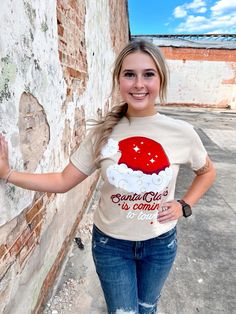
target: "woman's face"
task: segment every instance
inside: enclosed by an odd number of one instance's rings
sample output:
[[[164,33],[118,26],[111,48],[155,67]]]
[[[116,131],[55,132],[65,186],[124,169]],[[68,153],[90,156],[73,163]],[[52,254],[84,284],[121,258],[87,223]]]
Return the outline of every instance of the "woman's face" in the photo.
[[[159,94],[160,86],[160,78],[154,61],[150,55],[146,53],[140,52],[134,52],[136,53],[131,53],[124,58],[119,77],[119,83],[120,93],[123,100],[125,102],[128,104],[128,116],[147,116],[152,115],[156,112],[154,107],[156,99]]]

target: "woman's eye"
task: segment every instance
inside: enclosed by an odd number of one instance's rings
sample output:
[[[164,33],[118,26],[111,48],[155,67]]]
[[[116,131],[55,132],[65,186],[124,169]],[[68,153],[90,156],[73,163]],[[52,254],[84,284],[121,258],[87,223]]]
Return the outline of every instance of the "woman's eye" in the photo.
[[[155,76],[155,73],[153,72],[146,72],[145,75],[145,77],[151,77]]]
[[[124,76],[126,77],[130,77],[130,78],[134,76],[134,73],[130,72],[125,72]]]

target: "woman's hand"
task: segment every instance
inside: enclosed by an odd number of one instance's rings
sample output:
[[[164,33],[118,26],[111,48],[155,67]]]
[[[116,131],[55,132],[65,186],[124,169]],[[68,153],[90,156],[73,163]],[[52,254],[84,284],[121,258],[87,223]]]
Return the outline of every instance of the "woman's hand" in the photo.
[[[8,174],[9,174],[10,170],[8,155],[8,146],[7,142],[2,134],[0,132],[0,179],[6,179]]]
[[[174,200],[173,201],[167,202],[163,204],[161,209],[159,210],[157,219],[159,223],[165,223],[171,221],[176,220],[183,216],[182,205],[178,202]]]
[[[87,175],[83,173],[79,170],[70,162],[69,163],[62,172],[47,173],[41,174],[36,174],[21,172],[13,171],[10,169],[8,155],[8,146],[4,136],[0,133],[0,179],[5,179],[5,181],[25,189],[43,192],[63,193],[68,191],[87,178]]]

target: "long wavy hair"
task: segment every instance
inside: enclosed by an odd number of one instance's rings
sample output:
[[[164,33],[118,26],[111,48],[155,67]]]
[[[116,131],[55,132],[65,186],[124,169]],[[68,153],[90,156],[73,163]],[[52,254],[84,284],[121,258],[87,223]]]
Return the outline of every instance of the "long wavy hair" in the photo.
[[[160,88],[159,95],[160,103],[164,104],[166,98],[167,86],[167,66],[163,55],[158,47],[147,41],[141,40],[139,41],[133,41],[126,45],[119,54],[116,59],[113,72],[112,81],[112,94],[118,90],[119,86],[119,78],[123,62],[126,56],[132,53],[138,52],[142,52],[148,54],[154,60],[160,79]],[[120,119],[126,115],[128,108],[128,104],[121,101],[119,105],[114,105],[111,109],[105,116],[105,117],[96,122],[96,125],[93,130],[96,137],[95,148],[94,152],[95,162],[98,163],[99,161],[102,147],[106,144],[111,133],[113,129],[117,124],[120,120]]]

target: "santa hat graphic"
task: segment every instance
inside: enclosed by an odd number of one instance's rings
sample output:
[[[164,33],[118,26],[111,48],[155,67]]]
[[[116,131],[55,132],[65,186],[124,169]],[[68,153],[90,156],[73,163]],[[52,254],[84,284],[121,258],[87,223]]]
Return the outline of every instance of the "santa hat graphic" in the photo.
[[[138,193],[153,191],[154,192],[160,192],[166,188],[172,177],[172,170],[167,156],[161,144],[151,139],[144,137],[131,137],[120,141],[119,143],[110,138],[107,144],[102,151],[103,157],[110,157],[107,155],[114,155],[116,153],[120,152],[121,156],[117,164],[109,166],[107,170],[107,176],[110,183],[129,192]]]

